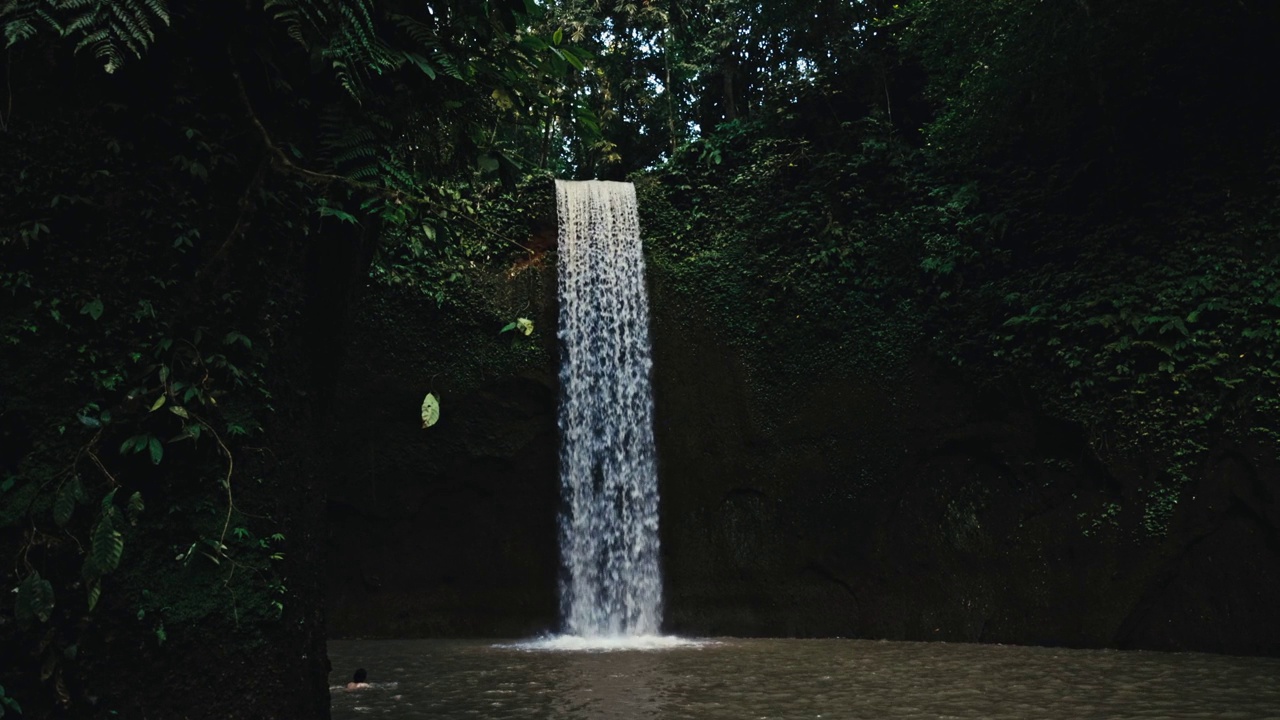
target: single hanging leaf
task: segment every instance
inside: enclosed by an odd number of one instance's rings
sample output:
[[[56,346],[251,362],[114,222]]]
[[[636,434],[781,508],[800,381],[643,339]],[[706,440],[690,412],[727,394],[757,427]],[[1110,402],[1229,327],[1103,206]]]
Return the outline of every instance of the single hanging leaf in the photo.
[[[436,77],[436,73],[435,69],[426,58],[419,54],[415,53],[406,53],[404,56],[412,62],[425,74],[433,81]]]
[[[91,612],[95,607],[101,595],[101,585],[99,580],[95,579],[87,584],[87,600],[88,608]]]
[[[566,47],[561,50],[563,58],[576,69],[580,71],[585,71],[585,64],[570,48]]]
[[[145,505],[139,492],[135,491],[130,497],[127,504],[127,516],[131,525],[136,525],[138,517],[145,509]]]
[[[47,622],[54,606],[54,592],[50,582],[40,577],[39,573],[33,570],[19,585],[15,607],[15,617],[21,623],[28,623],[33,619],[37,619],[41,622]]]
[[[234,331],[227,333],[224,339],[224,344],[228,344],[240,343],[247,349],[252,349],[252,344],[249,338],[241,333]]]
[[[75,498],[78,503],[86,503],[89,501],[89,497],[84,488],[79,475],[78,474],[73,476],[72,481],[72,488]]]
[[[432,426],[437,423],[440,415],[439,401],[434,394],[428,393],[424,398],[421,409],[422,426],[424,429]]]
[[[53,505],[53,516],[57,527],[66,527],[72,515],[79,497],[83,495],[83,490],[78,488],[79,484],[79,477],[75,476],[61,485],[58,490]]]
[[[71,697],[65,681],[62,668],[58,667],[55,673],[55,695],[60,705],[64,708],[70,707],[71,702]]]
[[[153,412],[159,409],[165,404],[166,400],[166,395],[161,394],[155,401],[150,408],[150,412]]]
[[[323,206],[319,208],[319,215],[322,217],[335,217],[344,222],[359,226],[359,222],[355,216],[340,209],[327,206]]]
[[[99,575],[109,573],[117,568],[122,557],[124,541],[120,532],[115,529],[117,512],[114,506],[104,506],[102,514],[97,525],[91,535],[92,547],[89,559]]]
[[[154,464],[159,464],[163,456],[163,447],[158,438],[151,436],[148,442],[148,446],[151,460]]]
[[[517,319],[516,324],[518,330],[526,336],[530,336],[534,329],[533,321],[530,319],[521,317]]]

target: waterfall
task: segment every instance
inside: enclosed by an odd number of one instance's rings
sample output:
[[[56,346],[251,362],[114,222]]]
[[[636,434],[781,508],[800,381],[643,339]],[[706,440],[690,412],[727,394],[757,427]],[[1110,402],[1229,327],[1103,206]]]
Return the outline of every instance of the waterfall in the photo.
[[[559,429],[561,434],[560,471],[563,502],[560,524],[562,562],[561,607],[564,632],[575,637],[655,636],[660,631],[662,587],[659,569],[658,496],[652,421],[653,413],[648,310],[635,190],[631,183],[592,181],[556,181],[559,227],[558,250],[559,336],[561,352]]]

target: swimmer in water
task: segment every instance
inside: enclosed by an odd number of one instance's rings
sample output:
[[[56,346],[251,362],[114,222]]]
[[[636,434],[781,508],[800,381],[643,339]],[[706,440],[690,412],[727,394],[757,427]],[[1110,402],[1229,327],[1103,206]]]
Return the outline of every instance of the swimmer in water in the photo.
[[[371,687],[366,681],[367,676],[366,669],[360,668],[355,671],[352,681],[347,684],[345,690],[350,691],[364,689]]]

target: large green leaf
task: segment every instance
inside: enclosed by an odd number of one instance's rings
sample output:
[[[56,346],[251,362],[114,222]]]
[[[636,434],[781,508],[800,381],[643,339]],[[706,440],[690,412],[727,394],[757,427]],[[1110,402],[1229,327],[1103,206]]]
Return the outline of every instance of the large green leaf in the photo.
[[[421,409],[421,417],[424,429],[433,426],[439,420],[440,412],[439,401],[433,393],[428,393],[424,398]]]
[[[84,491],[78,475],[74,475],[61,485],[56,494],[53,506],[54,521],[58,527],[65,527],[72,516],[77,502],[84,500]]]
[[[435,69],[426,58],[417,53],[409,52],[404,55],[408,59],[433,81],[436,77],[436,73]]]
[[[15,607],[15,618],[21,623],[29,623],[34,619],[44,622],[48,621],[55,603],[53,588],[50,582],[40,577],[39,573],[33,570],[19,585]]]
[[[335,217],[344,222],[356,225],[359,225],[359,222],[355,216],[338,208],[327,206],[321,206],[319,209],[319,215],[322,217]]]
[[[137,525],[138,516],[145,510],[145,505],[142,499],[140,492],[135,491],[129,498],[126,508],[127,510],[127,515],[130,525]]]
[[[88,608],[91,612],[95,608],[101,594],[101,584],[99,580],[95,578],[87,583],[87,602]]]
[[[116,529],[119,517],[118,510],[105,499],[100,518],[91,535],[91,549],[89,561],[97,575],[103,575],[116,569],[122,556],[124,543],[122,534]],[[109,496],[115,493],[114,489]]]

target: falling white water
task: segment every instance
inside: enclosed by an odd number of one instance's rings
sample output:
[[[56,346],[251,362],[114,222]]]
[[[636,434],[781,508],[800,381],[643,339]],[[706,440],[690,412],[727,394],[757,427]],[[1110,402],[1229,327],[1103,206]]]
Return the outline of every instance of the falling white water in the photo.
[[[557,181],[558,238],[559,336],[561,346],[560,467],[563,502],[559,533],[565,574],[561,587],[562,630],[569,635],[590,638],[656,635],[660,629],[662,588],[659,569],[658,498],[652,424],[651,361],[647,302],[635,191],[631,183]]]

